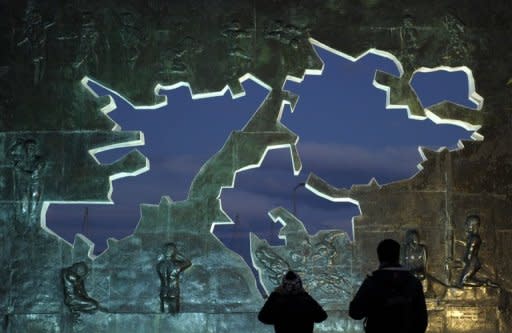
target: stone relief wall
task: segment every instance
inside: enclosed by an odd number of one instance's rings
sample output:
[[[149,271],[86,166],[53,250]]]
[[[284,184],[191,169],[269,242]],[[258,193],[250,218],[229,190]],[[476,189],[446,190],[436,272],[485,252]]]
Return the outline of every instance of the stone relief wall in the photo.
[[[256,167],[270,146],[289,146],[295,173],[302,166],[296,146],[298,136],[279,123],[283,103],[295,104],[298,97],[281,89],[287,76],[301,78],[305,72],[323,68],[311,44],[321,43],[355,57],[374,47],[396,57],[404,70],[400,78],[377,72],[376,82],[390,87],[390,104],[408,105],[411,116],[463,122],[485,140],[464,142],[464,150],[424,151],[423,169],[411,179],[384,185],[354,185],[351,189],[336,188],[312,174],[306,187],[331,201],[358,200],[362,214],[354,219],[354,243],[349,242],[343,233],[331,230],[310,236],[300,221],[282,209],[272,210],[271,217],[282,222],[286,245],[274,248],[254,235],[251,240],[254,265],[260,270],[261,282],[268,292],[275,284],[275,275],[283,266],[305,271],[307,283],[318,287],[319,299],[330,293],[340,296],[327,300],[330,319],[317,328],[320,332],[361,331],[361,324],[347,319],[345,311],[351,290],[339,288],[342,277],[354,283],[376,266],[375,246],[384,236],[404,240],[408,230],[415,229],[427,253],[425,287],[429,289],[430,332],[509,332],[512,328],[511,315],[512,267],[510,259],[512,196],[510,81],[509,46],[511,4],[504,0],[487,3],[472,0],[464,6],[446,0],[433,7],[429,1],[390,2],[386,1],[194,1],[180,2],[150,1],[0,1],[0,129],[0,220],[1,248],[0,322],[3,332],[129,332],[169,330],[179,332],[271,332],[256,321],[256,313],[263,301],[252,272],[239,255],[229,250],[210,231],[213,223],[231,221],[222,210],[218,198],[221,187],[231,185],[237,170]],[[99,257],[92,256],[92,243],[78,234],[72,246],[46,228],[43,215],[50,202],[110,202],[111,180],[126,174],[136,175],[147,168],[148,160],[136,149],[112,165],[97,164],[93,151],[143,143],[139,132],[116,130],[116,125],[106,114],[109,97],[90,94],[85,76],[107,85],[136,104],[155,104],[163,99],[152,92],[156,83],[171,84],[186,80],[195,94],[219,91],[227,84],[235,95],[244,92],[239,80],[249,73],[272,89],[270,94],[243,129],[231,133],[222,149],[206,162],[192,184],[186,201],[176,202],[164,196],[159,205],[142,205],[140,222],[132,237],[110,241],[108,250]],[[485,106],[475,97],[476,113],[456,105],[443,102],[427,110],[422,107],[409,83],[418,71],[443,65],[452,67],[467,66],[474,75],[477,93],[485,98]],[[158,265],[164,260],[168,243],[175,244],[174,262],[191,261],[187,269],[170,270],[172,277],[162,279],[175,286],[164,288]],[[479,269],[464,262],[469,243],[479,241]],[[161,303],[175,302],[178,294],[179,314],[161,313]],[[479,215],[479,228],[469,230],[466,221],[471,215]],[[475,272],[470,278],[461,279],[467,270]]]
[[[348,305],[355,291],[357,282],[365,276],[354,271],[354,266],[358,266],[353,257],[352,243],[345,232],[338,230],[322,230],[313,236],[309,235],[302,222],[283,208],[276,208],[269,213],[274,220],[283,224],[278,236],[286,241],[284,246],[270,246],[266,240],[259,239],[255,234],[251,234],[251,253],[254,265],[258,271],[265,291],[269,294],[280,285],[283,272],[291,269],[301,276],[305,287],[315,299],[321,299],[323,307],[330,310],[343,310],[348,311]]]

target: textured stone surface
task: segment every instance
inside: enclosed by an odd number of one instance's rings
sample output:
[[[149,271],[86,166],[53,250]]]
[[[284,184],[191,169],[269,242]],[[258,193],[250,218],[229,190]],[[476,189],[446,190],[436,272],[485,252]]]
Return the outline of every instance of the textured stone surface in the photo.
[[[440,117],[483,127],[477,132],[486,139],[476,142],[464,142],[464,149],[452,152],[424,150],[423,170],[411,179],[383,186],[375,183],[338,190],[311,176],[308,187],[337,200],[358,200],[363,214],[355,219],[354,254],[362,263],[358,272],[364,274],[375,267],[374,247],[385,236],[402,239],[407,228],[416,228],[429,253],[428,270],[435,280],[436,299],[429,299],[430,332],[511,332],[512,266],[510,262],[512,179],[510,80],[510,43],[512,4],[506,0],[487,2],[472,0],[461,6],[458,1],[446,0],[433,4],[429,1],[219,1],[0,1],[0,221],[1,249],[0,322],[5,332],[126,332],[170,330],[191,332],[270,331],[255,320],[255,312],[263,303],[248,265],[209,232],[213,222],[230,222],[217,200],[222,186],[231,185],[236,170],[257,166],[269,146],[288,146],[292,150],[295,171],[300,171],[300,160],[295,145],[298,137],[279,123],[283,102],[294,104],[296,97],[280,90],[287,75],[302,77],[307,69],[317,70],[323,67],[312,46],[310,38],[355,57],[372,47],[392,53],[402,64],[404,72],[400,79],[378,73],[376,80],[391,87],[390,103],[408,105],[412,116],[426,116],[408,82],[419,67],[466,66],[473,71],[478,93],[486,99],[482,110],[469,112],[453,104],[442,103],[429,109]],[[274,90],[242,131],[233,132],[222,149],[205,164],[193,181],[187,200],[179,203],[164,197],[159,206],[143,206],[140,222],[133,236],[109,243],[109,250],[97,258],[91,258],[89,241],[77,236],[74,247],[46,230],[41,214],[51,201],[110,202],[111,177],[143,172],[147,166],[146,158],[135,150],[114,165],[101,165],[93,158],[93,150],[140,144],[140,133],[119,131],[100,107],[108,104],[108,97],[94,98],[80,82],[85,75],[119,92],[136,105],[158,103],[162,98],[152,93],[156,83],[189,82],[194,93],[218,92],[227,84],[235,94],[243,91],[238,79],[248,72]],[[158,278],[155,268],[163,244],[174,240],[193,265],[182,274],[183,313],[174,317],[158,313]],[[461,272],[456,263],[463,253],[464,221],[468,214],[481,215],[480,234],[483,241],[479,256],[484,266],[479,274],[500,284],[501,291],[470,287],[458,292],[449,287]],[[109,311],[80,316],[80,322],[74,323],[62,300],[60,269],[82,260],[92,268],[86,280],[86,290]],[[317,332],[361,331],[362,327],[342,313],[331,314],[327,322],[317,326]],[[481,326],[466,326],[464,318]]]
[[[315,299],[320,300],[325,310],[343,310],[348,311],[348,304],[364,276],[359,274],[359,270],[354,270],[353,267],[359,267],[359,263],[354,259],[353,246],[346,233],[340,230],[323,230],[313,235],[309,235],[302,222],[284,208],[279,207],[272,210],[269,214],[274,221],[283,224],[279,232],[279,237],[285,241],[285,245],[271,246],[264,240],[251,233],[251,255],[253,264],[259,273],[260,280],[268,295],[280,284],[283,273],[290,269],[300,274],[305,288]]]

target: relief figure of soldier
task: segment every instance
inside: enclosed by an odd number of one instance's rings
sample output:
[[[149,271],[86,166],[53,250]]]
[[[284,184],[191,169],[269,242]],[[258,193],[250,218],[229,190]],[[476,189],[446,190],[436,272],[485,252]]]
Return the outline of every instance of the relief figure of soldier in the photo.
[[[161,312],[166,312],[165,309],[166,305],[168,313],[178,313],[180,310],[180,274],[192,265],[191,261],[179,253],[174,243],[166,243],[164,249],[164,254],[158,263],[156,268],[160,279],[160,308]]]

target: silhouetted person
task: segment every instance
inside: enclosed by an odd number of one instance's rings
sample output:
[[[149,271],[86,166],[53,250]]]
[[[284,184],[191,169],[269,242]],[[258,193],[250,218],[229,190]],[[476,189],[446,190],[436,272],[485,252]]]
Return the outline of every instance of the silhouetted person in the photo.
[[[365,331],[369,333],[382,332],[405,333],[422,333],[426,330],[428,318],[423,290],[420,281],[405,268],[401,267],[399,263],[400,249],[399,243],[391,239],[385,239],[378,244],[377,251],[380,267],[366,278],[350,304],[349,311],[350,317],[359,320],[365,318]]]
[[[327,314],[323,309],[303,288],[300,277],[294,271],[288,271],[283,277],[281,285],[272,292],[263,307],[259,312],[258,319],[265,324],[274,325],[275,333],[313,333],[314,323],[322,322],[327,318]]]
[[[175,243],[167,243],[165,246],[165,252],[162,258],[157,265],[157,271],[161,282],[160,293],[160,308],[161,312],[165,312],[165,305],[167,305],[169,313],[178,313],[180,310],[180,274],[192,265],[191,261],[178,252]]]

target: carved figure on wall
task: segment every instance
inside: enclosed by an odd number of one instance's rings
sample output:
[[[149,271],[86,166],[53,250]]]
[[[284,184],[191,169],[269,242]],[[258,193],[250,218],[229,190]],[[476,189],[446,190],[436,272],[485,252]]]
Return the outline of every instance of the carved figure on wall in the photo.
[[[44,162],[40,153],[38,145],[36,141],[31,138],[26,140],[19,140],[10,148],[10,156],[14,166],[15,180],[15,194],[19,204],[18,214],[30,221],[38,219],[37,213],[40,202],[42,187],[40,179],[41,172],[44,166]]]
[[[465,33],[465,28],[463,23],[458,18],[453,15],[448,15],[443,18],[442,23],[448,37],[449,38],[446,44],[446,48],[443,54],[442,58],[449,63],[462,63],[466,64],[470,62],[469,55],[470,55],[467,43],[464,39]]]
[[[232,79],[241,75],[241,73],[247,70],[248,66],[251,62],[252,58],[248,49],[252,47],[247,41],[251,39],[253,30],[244,28],[239,21],[236,19],[224,25],[221,34],[226,40],[228,55],[229,55],[228,64],[230,72],[230,76]]]
[[[143,30],[138,23],[136,18],[133,13],[129,12],[125,12],[121,14],[121,21],[122,25],[120,31],[120,35],[121,39],[125,52],[126,57],[125,59],[130,69],[134,69],[136,63],[139,57],[141,52],[141,48],[144,46],[146,38]]]
[[[328,266],[323,270],[319,269],[315,271],[314,276],[309,276],[307,282],[308,289],[313,290],[317,293],[336,295],[342,299],[350,297],[353,291],[352,288],[352,282],[347,279],[347,274],[341,268]],[[319,267],[318,265],[313,267]]]
[[[407,15],[402,19],[402,24],[399,29],[400,45],[401,52],[400,53],[400,59],[405,69],[411,69],[416,62],[416,53],[419,47],[417,33],[418,35],[418,29],[416,25],[412,16]]]
[[[88,295],[85,289],[85,279],[88,274],[88,268],[85,262],[76,262],[72,266],[62,269],[62,277],[64,292],[64,303],[71,311],[75,318],[79,317],[80,313],[93,313],[100,309],[99,303]]]
[[[192,62],[192,57],[203,52],[203,48],[200,42],[191,37],[187,36],[177,44],[173,50],[169,48],[161,51],[159,56],[160,62],[159,73],[165,78],[169,78],[176,75],[180,75],[182,76],[189,73],[189,66],[188,64]]]
[[[280,283],[283,273],[290,269],[290,266],[286,260],[285,260],[271,249],[272,248],[266,247],[259,247],[254,253],[256,258],[261,264],[273,285],[277,287]]]
[[[171,49],[173,48],[162,48],[159,52],[159,60],[157,65],[158,69],[159,78],[168,80],[172,75],[177,74],[182,74],[186,72],[186,66],[182,60],[183,54],[183,50]]]
[[[171,313],[178,313],[180,310],[180,274],[192,265],[191,261],[178,252],[175,243],[166,243],[164,249],[164,253],[157,265],[157,271],[161,282],[160,291],[160,308],[161,312],[165,312],[165,307],[167,304],[168,312]]]
[[[309,235],[303,223],[292,214],[283,208],[276,208],[269,213],[274,221],[280,221],[282,226],[279,232],[279,237],[285,240],[285,245],[270,246],[267,241],[261,240],[255,235],[251,233],[251,253],[254,267],[259,271],[260,280],[265,290],[269,291],[278,286],[283,273],[290,269],[301,274],[304,278],[305,286],[316,296],[338,304],[343,304],[352,296],[354,282],[352,269],[353,265],[353,257],[352,246],[347,234],[339,230],[323,230],[313,236]]]
[[[350,285],[343,275],[338,266],[333,265],[332,258],[339,252],[326,243],[336,238],[340,235],[327,235],[323,242],[319,242],[312,250],[312,255],[305,257],[303,256],[291,265],[272,248],[267,246],[260,246],[253,252],[258,262],[256,266],[262,268],[265,274],[274,287],[279,285],[283,273],[292,268],[304,275],[308,288],[325,293],[333,293],[350,295]],[[288,259],[299,256],[298,252],[292,252],[284,251]],[[325,270],[315,270],[314,277],[307,273],[312,267],[323,267]]]
[[[79,48],[77,57],[73,65],[76,70],[81,68],[83,72],[93,71],[93,73],[97,73],[99,64],[99,58],[96,50],[99,38],[99,34],[93,14],[87,10],[82,13],[82,18]]]
[[[406,230],[404,249],[403,254],[403,265],[418,279],[423,281],[426,277],[426,270],[427,256],[426,247],[419,243],[419,235],[418,231],[414,229]]]
[[[242,48],[240,41],[244,39],[249,39],[252,37],[252,33],[247,30],[242,28],[240,22],[236,20],[234,20],[223,27],[222,36],[227,39],[229,51],[229,55],[247,60],[251,59],[251,56],[249,56],[247,51]]]
[[[345,248],[349,242],[346,236],[346,233],[342,232],[333,231],[325,235],[325,236],[321,241],[317,243],[313,249],[312,248],[313,253],[311,257],[313,263],[318,266],[320,265],[333,266],[340,264],[343,258],[343,253],[340,253],[339,249]]]
[[[476,275],[482,266],[478,255],[482,241],[479,234],[480,218],[478,215],[471,215],[466,218],[465,224],[467,237],[465,245],[466,246],[463,259],[462,260],[464,266],[457,283],[456,287],[461,288],[465,286],[478,287],[484,285],[492,287],[498,287],[496,284],[488,280],[482,280],[477,278]]]
[[[403,247],[403,254],[402,260],[403,266],[407,268],[417,279],[421,281],[425,292],[425,297],[435,297],[435,294],[432,288],[430,279],[432,278],[427,272],[427,250],[426,246],[420,243],[420,239],[418,231],[415,229],[406,230],[405,239],[405,243]]]
[[[288,220],[286,225],[282,227],[279,233],[280,237],[285,237],[286,241],[287,249],[289,251],[288,256],[295,267],[302,265],[306,265],[308,260],[310,259],[314,252],[314,248],[311,242],[310,236],[302,223],[299,220],[291,219]]]
[[[186,50],[180,45],[174,49],[174,56],[172,59],[171,69],[171,73],[178,73],[178,74],[187,72],[187,66],[183,60],[185,56],[186,52]]]
[[[309,238],[305,238],[299,242],[293,243],[295,242],[288,242],[292,245],[289,246],[290,250],[290,256],[292,260],[295,264],[306,264],[310,258],[313,252],[313,246]]]
[[[36,86],[43,78],[46,65],[47,45],[47,30],[56,23],[54,22],[45,23],[38,9],[34,8],[34,4],[29,1],[25,14],[25,22],[24,37],[17,45],[20,47],[25,47],[32,61],[33,69],[33,82]]]

